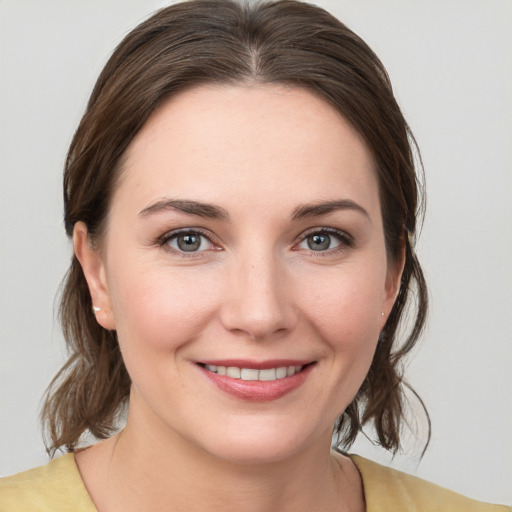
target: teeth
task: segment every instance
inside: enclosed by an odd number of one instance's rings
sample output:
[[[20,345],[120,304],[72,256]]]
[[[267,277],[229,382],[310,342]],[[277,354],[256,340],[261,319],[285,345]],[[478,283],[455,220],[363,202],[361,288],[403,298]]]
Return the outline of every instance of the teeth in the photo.
[[[259,380],[259,371],[255,369],[248,369],[245,368],[241,369],[241,379],[244,380]]]
[[[277,379],[276,374],[276,369],[265,369],[259,371],[259,380],[262,381],[272,381]]]
[[[237,367],[227,367],[226,370],[226,375],[233,378],[240,379],[241,377],[241,369]]]
[[[292,376],[301,371],[304,366],[296,366],[280,367],[260,370],[247,368],[230,367],[211,365],[209,364],[204,367],[211,372],[221,375],[225,375],[232,378],[248,381],[272,381]]]
[[[276,378],[279,379],[285,378],[287,375],[287,368],[285,367],[278,367],[280,368],[276,368]]]

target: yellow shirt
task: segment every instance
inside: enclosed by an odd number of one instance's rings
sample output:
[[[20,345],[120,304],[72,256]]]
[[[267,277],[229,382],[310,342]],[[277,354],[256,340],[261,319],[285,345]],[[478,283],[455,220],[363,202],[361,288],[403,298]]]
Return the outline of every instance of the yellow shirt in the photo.
[[[509,507],[487,504],[475,501],[418,478],[378,464],[353,454],[352,459],[361,473],[368,512],[512,512]],[[97,512],[80,476],[72,454],[68,454],[51,461],[48,465],[29,470],[0,480],[0,512]]]

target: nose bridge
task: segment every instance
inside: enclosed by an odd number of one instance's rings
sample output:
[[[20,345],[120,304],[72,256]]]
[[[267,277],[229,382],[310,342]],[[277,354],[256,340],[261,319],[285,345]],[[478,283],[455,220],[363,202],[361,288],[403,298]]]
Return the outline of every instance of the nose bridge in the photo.
[[[247,252],[239,257],[233,267],[229,282],[229,289],[228,299],[224,305],[223,320],[225,327],[232,331],[243,333],[253,339],[262,339],[278,332],[283,332],[292,328],[296,320],[285,270],[274,251],[261,249]]]

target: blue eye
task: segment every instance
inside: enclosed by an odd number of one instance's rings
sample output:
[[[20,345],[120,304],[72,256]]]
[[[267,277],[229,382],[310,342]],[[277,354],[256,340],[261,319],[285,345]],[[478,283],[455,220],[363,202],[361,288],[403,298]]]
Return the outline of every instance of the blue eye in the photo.
[[[322,251],[327,250],[331,248],[332,240],[331,236],[326,234],[314,234],[307,237],[306,240],[309,249],[316,251]]]
[[[308,250],[316,252],[324,252],[335,249],[347,247],[352,245],[352,238],[348,235],[342,232],[338,232],[337,230],[330,230],[323,229],[306,234],[302,240],[297,246],[298,249],[304,250]]]
[[[201,252],[212,248],[213,244],[207,237],[196,231],[183,231],[171,235],[165,242],[166,245],[175,250],[181,252]]]

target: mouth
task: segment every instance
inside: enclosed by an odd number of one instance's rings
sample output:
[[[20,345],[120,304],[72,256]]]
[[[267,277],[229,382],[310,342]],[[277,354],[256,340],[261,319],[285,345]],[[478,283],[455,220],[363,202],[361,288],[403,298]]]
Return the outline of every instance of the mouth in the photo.
[[[227,366],[208,364],[201,365],[208,371],[220,375],[224,375],[231,378],[244,380],[245,381],[273,381],[290,377],[302,371],[307,365],[295,365],[281,366],[263,369],[249,368],[234,366]]]
[[[215,362],[197,363],[203,374],[220,390],[239,399],[254,401],[267,401],[279,398],[300,387],[306,380],[316,362],[286,361],[259,363],[254,363],[231,361]]]

